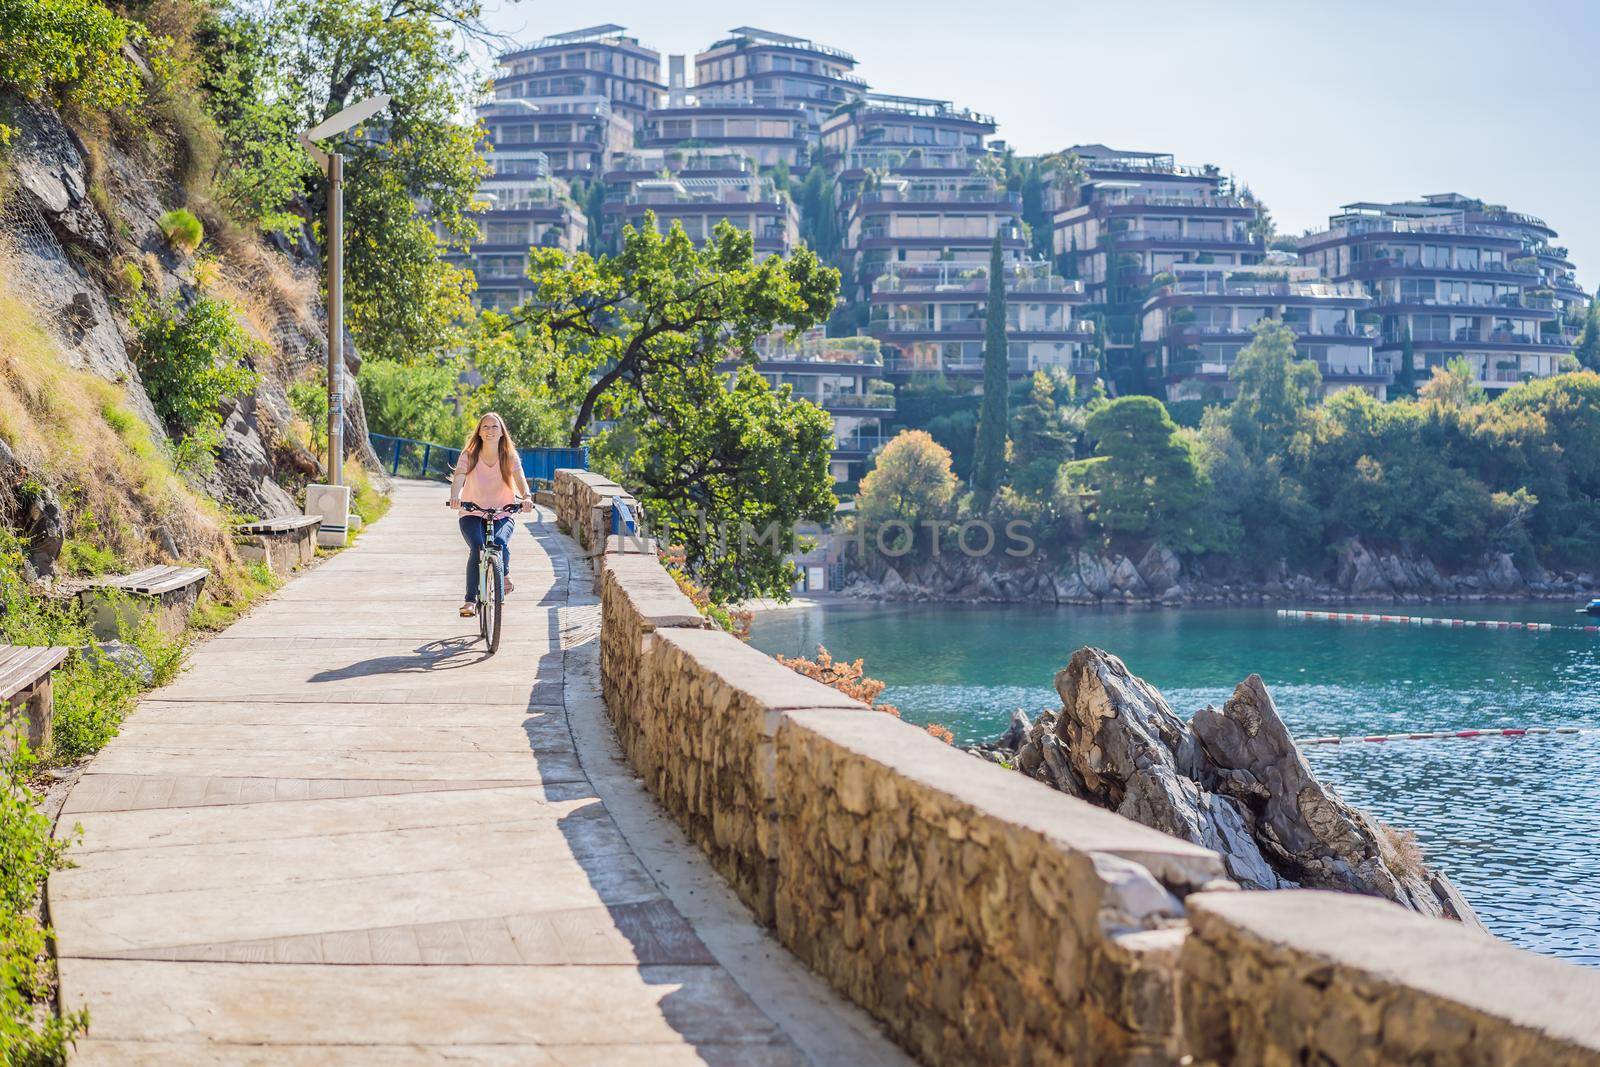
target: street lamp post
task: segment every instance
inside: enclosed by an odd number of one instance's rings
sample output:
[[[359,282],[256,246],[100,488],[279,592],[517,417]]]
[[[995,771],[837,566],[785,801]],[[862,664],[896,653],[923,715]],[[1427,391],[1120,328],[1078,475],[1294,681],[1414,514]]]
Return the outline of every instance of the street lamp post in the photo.
[[[343,484],[344,428],[343,287],[343,155],[326,151],[314,142],[343,133],[388,107],[390,96],[382,93],[354,104],[300,134],[297,139],[323,171],[328,183],[326,239],[327,253],[327,364],[328,418],[327,484],[306,486],[305,514],[321,516],[317,542],[323,547],[337,547],[346,543],[350,524],[350,489]]]
[[[387,94],[379,94],[356,103],[297,136],[299,142],[320,166],[328,182],[327,225],[327,339],[328,435],[327,477],[330,485],[342,486],[344,410],[343,353],[343,156],[336,152],[326,152],[313,142],[347,131],[388,107],[391,97]]]

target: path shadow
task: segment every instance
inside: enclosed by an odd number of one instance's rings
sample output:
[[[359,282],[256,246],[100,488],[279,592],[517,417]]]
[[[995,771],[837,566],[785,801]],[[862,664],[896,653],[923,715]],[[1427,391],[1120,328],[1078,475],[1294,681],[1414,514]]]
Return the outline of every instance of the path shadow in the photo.
[[[579,669],[587,676],[597,667],[598,627],[569,631],[567,647],[561,645],[569,595],[575,606],[598,606],[592,593],[593,571],[577,546],[550,522],[531,523],[528,528],[557,569],[557,587],[566,590],[545,606],[546,627],[563,660],[548,676],[560,682],[565,721],[583,762],[584,780],[568,788],[582,791],[570,799],[593,799],[557,821],[565,841],[604,909],[586,951],[604,953],[606,958],[572,958],[568,962],[636,966],[641,983],[663,991],[654,1005],[661,1021],[695,1051],[699,1062],[718,1067],[801,1067],[809,1062],[716,960],[692,925],[666,895],[637,850],[648,838],[636,825],[633,838],[625,835],[607,802],[634,803],[616,790],[616,778],[633,778],[629,769],[607,769],[614,757],[608,747],[579,739],[596,717],[608,737],[615,737],[595,683],[568,687],[567,672]],[[525,727],[535,761],[555,772],[561,769],[552,749],[541,750],[539,739],[551,735],[532,706]],[[653,806],[654,798],[642,793],[637,802]],[[585,716],[584,730],[573,724],[575,716]],[[603,794],[596,786],[597,778],[610,784]],[[606,846],[615,840],[626,846],[624,851]]]
[[[309,678],[311,682],[327,682],[387,674],[412,674],[464,668],[483,662],[489,658],[489,653],[477,636],[463,636],[432,641],[418,647],[410,655],[392,655],[369,658],[341,667],[319,672]]]

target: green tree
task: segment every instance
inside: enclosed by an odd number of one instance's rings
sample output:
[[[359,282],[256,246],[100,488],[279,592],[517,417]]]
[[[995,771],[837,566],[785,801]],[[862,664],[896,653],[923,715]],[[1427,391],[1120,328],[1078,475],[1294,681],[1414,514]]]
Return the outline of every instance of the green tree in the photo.
[[[98,0],[3,0],[0,4],[0,90],[8,90],[27,100],[43,100],[96,110],[132,110],[145,94],[137,69],[124,51],[125,44],[142,36],[142,28],[116,15]],[[0,147],[9,143],[16,130],[0,120]]]
[[[984,367],[984,390],[978,421],[973,477],[977,505],[981,509],[986,508],[1005,477],[1007,448],[1009,360],[1007,336],[1007,312],[1003,255],[1000,237],[997,233],[992,247],[989,271],[989,289],[985,312]]]
[[[773,390],[752,366],[740,366],[730,379],[713,364],[702,360],[648,383],[646,409],[603,437],[598,452],[615,458],[612,475],[636,490],[654,534],[668,543],[683,546],[686,571],[719,602],[727,603],[764,595],[787,600],[796,575],[788,556],[804,547],[798,525],[829,521],[837,505],[829,460],[833,440],[832,419],[817,406],[793,396],[789,384]]]
[[[358,376],[370,432],[457,447],[464,441],[470,425],[458,381],[460,367],[453,361],[422,361],[406,364],[391,360],[365,359]],[[527,444],[513,427],[513,436],[519,445]],[[321,395],[325,397],[325,384],[318,383]]]
[[[1052,496],[1061,466],[1072,458],[1076,441],[1082,428],[1082,411],[1070,406],[1073,390],[1071,377],[1058,370],[1050,371],[1037,370],[1025,384],[1025,402],[1016,407],[1011,426],[1012,454],[1009,484],[1013,490],[1025,496],[1042,500]]]
[[[1320,389],[1321,375],[1312,361],[1298,359],[1294,348],[1295,334],[1278,319],[1262,319],[1252,327],[1253,340],[1240,351],[1228,373],[1237,393],[1230,407],[1229,424],[1234,437],[1253,455],[1284,452],[1301,428],[1306,412]]]
[[[567,442],[576,446],[596,416],[618,424],[602,441],[620,480],[636,489],[658,536],[684,547],[689,574],[718,597],[787,596],[788,565],[782,559],[793,543],[793,522],[827,520],[835,504],[829,467],[831,424],[822,411],[791,396],[788,388],[772,391],[753,370],[755,342],[775,330],[803,331],[824,322],[835,302],[839,276],[807,249],[755,262],[751,235],[723,220],[705,243],[697,246],[676,223],[662,235],[649,215],[641,229],[625,228],[619,255],[599,258],[549,249],[534,249],[529,270],[534,296],[512,316],[530,350],[548,354],[539,375],[572,411]],[[735,534],[748,523],[763,535],[776,523],[778,543],[753,544]]]
[[[1230,538],[1207,512],[1209,484],[1199,465],[1195,445],[1171,419],[1159,401],[1147,396],[1128,396],[1109,401],[1094,411],[1086,422],[1086,432],[1095,439],[1097,461],[1089,469],[1089,477],[1097,492],[1095,511],[1101,525],[1106,531],[1158,539],[1177,552],[1193,553],[1225,548]]]
[[[1582,367],[1592,370],[1600,370],[1600,292],[1591,299],[1586,312],[1585,321],[1577,340],[1574,353]]]
[[[575,448],[598,410],[613,418],[649,409],[653,388],[691,365],[739,360],[753,363],[756,340],[777,329],[803,331],[821,323],[831,311],[838,287],[838,272],[822,265],[814,253],[802,248],[787,260],[772,256],[756,264],[751,235],[722,220],[705,244],[697,246],[675,222],[666,234],[657,233],[653,212],[640,229],[626,228],[618,256],[594,258],[583,252],[571,255],[556,249],[533,249],[528,273],[535,293],[511,318],[529,331],[530,342],[553,355],[548,377],[557,388],[569,392],[574,411],[567,442]]]
[[[862,480],[857,496],[857,514],[862,522],[877,526],[893,521],[903,522],[915,528],[923,521],[948,517],[959,482],[952,468],[951,453],[924,430],[907,430],[897,435],[877,454],[872,468]]]
[[[274,138],[312,125],[367,96],[385,91],[393,97],[386,114],[324,143],[346,157],[346,306],[350,331],[369,357],[403,360],[439,356],[456,343],[456,325],[470,316],[471,276],[441,258],[452,247],[461,247],[477,233],[470,216],[479,182],[488,169],[479,151],[483,128],[460,121],[479,88],[466,44],[486,36],[475,0],[420,0],[391,4],[375,0],[283,0],[263,10],[259,30],[238,28],[238,36],[260,41],[262,53],[249,62],[255,99],[270,101]],[[246,152],[246,163],[263,155],[261,128],[239,141],[225,168]],[[315,180],[308,189],[314,217],[321,220],[325,183]],[[250,112],[245,109],[235,127],[250,125]],[[258,206],[270,216],[272,204]]]
[[[1480,403],[1485,399],[1485,390],[1477,384],[1477,373],[1473,364],[1464,356],[1456,356],[1444,367],[1435,367],[1432,376],[1420,387],[1418,395],[1424,402],[1459,411]]]
[[[837,192],[834,181],[824,167],[818,164],[810,168],[800,189],[798,203],[801,219],[801,236],[812,250],[825,261],[833,259],[839,253],[840,241],[837,218]]]

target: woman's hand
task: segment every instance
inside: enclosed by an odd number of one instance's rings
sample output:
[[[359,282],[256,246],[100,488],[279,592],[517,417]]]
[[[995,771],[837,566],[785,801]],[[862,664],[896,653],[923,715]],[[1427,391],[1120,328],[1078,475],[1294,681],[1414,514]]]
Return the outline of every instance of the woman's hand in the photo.
[[[450,499],[447,504],[448,507],[453,510],[460,510],[460,501],[457,499]]]
[[[534,510],[533,500],[525,498],[521,502],[520,511],[529,512]]]

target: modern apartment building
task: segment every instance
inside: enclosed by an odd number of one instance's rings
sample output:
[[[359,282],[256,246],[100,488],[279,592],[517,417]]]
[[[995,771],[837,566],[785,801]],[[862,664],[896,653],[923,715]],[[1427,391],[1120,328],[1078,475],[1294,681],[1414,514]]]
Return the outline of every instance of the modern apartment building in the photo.
[[[605,203],[605,234],[614,241],[626,225],[643,228],[648,214],[654,212],[657,230],[664,232],[677,222],[695,242],[709,238],[717,224],[724,220],[753,235],[756,258],[772,255],[787,255],[798,243],[798,214],[788,195],[775,189],[771,180],[748,165],[740,171],[695,177],[683,173],[619,182],[608,187]]]
[[[1159,276],[1181,264],[1245,266],[1263,261],[1265,242],[1251,231],[1259,210],[1232,190],[1230,181],[1214,166],[1196,167],[1177,164],[1170,153],[1115,150],[1096,144],[1070,148],[1084,164],[1085,178],[1076,189],[1064,190],[1053,220],[1053,251],[1068,273],[1082,279],[1090,300],[1104,316],[1108,371],[1125,388],[1150,388],[1159,374],[1155,354],[1141,349],[1139,317],[1150,286]]]
[[[640,145],[649,148],[670,148],[683,145],[737,149],[762,167],[769,168],[782,163],[792,170],[802,169],[810,146],[809,119],[801,101],[742,99],[713,93],[695,94],[676,99],[646,114],[641,128]]]
[[[625,33],[625,28],[612,23],[549,36],[529,47],[502,53],[495,79],[495,99],[532,99],[596,97],[606,98],[612,110],[635,128],[646,111],[662,103],[667,87],[662,78],[660,54]]]
[[[860,98],[868,89],[866,82],[853,73],[857,60],[846,51],[803,38],[745,26],[729,30],[729,35],[694,57],[694,93],[702,101],[798,104],[806,118],[808,133],[814,136],[825,118],[841,105]]]
[[[870,93],[838,109],[821,124],[820,133],[824,161],[836,170],[854,148],[891,149],[908,153],[940,149],[965,151],[970,158],[980,154],[997,127],[993,117],[957,107],[945,100]]]
[[[530,98],[504,98],[498,96],[478,109],[478,115],[489,131],[490,142],[496,152],[541,150],[547,157],[553,174],[566,179],[598,180],[612,155],[631,149],[634,137],[632,124],[614,109],[607,97],[594,95]]]
[[[531,296],[531,284],[526,276],[528,250],[533,247],[557,248],[573,253],[586,241],[589,221],[572,200],[566,182],[553,176],[543,152],[524,150],[509,150],[492,155],[489,160],[494,173],[481,184],[478,199],[482,209],[473,214],[482,236],[468,251],[446,257],[455,264],[472,270],[478,283],[474,298],[479,307],[508,310]]]
[[[1538,218],[1450,192],[1397,203],[1359,202],[1345,205],[1324,231],[1307,235],[1300,243],[1301,260],[1334,281],[1359,283],[1368,292],[1381,325],[1376,355],[1387,370],[1405,373],[1400,364],[1408,339],[1413,355],[1412,377],[1419,382],[1459,355],[1471,362],[1480,385],[1493,391],[1558,372],[1562,356],[1570,354],[1587,304],[1564,249],[1550,243],[1557,233]]]
[[[1170,278],[1145,301],[1141,315],[1142,349],[1154,353],[1166,399],[1220,401],[1232,395],[1229,374],[1239,351],[1253,340],[1252,326],[1264,319],[1277,319],[1294,331],[1297,356],[1315,362],[1322,374],[1324,396],[1349,388],[1360,388],[1383,400],[1393,375],[1374,362],[1378,328],[1361,320],[1372,302],[1360,282],[1328,282],[1316,268],[1276,262],[1253,266],[1229,266],[1210,264],[1175,264],[1169,268]]]
[[[792,385],[795,396],[811,401],[832,415],[835,437],[832,470],[836,483],[859,480],[869,456],[887,441],[882,422],[893,417],[895,402],[892,385],[884,377],[885,368],[878,341],[866,337],[828,338],[820,327],[793,338],[780,334],[766,337],[758,347],[759,371],[773,386]]]
[[[891,262],[873,284],[867,333],[884,344],[887,376],[901,380],[923,374],[943,374],[982,378],[990,263],[984,258],[914,263]],[[1059,277],[1048,262],[1023,260],[1018,252],[1005,263],[1007,345],[1011,376],[1020,377],[1044,368],[1059,368],[1088,381],[1098,369],[1088,350],[1095,339],[1094,326],[1078,315],[1086,299],[1082,282]]]

